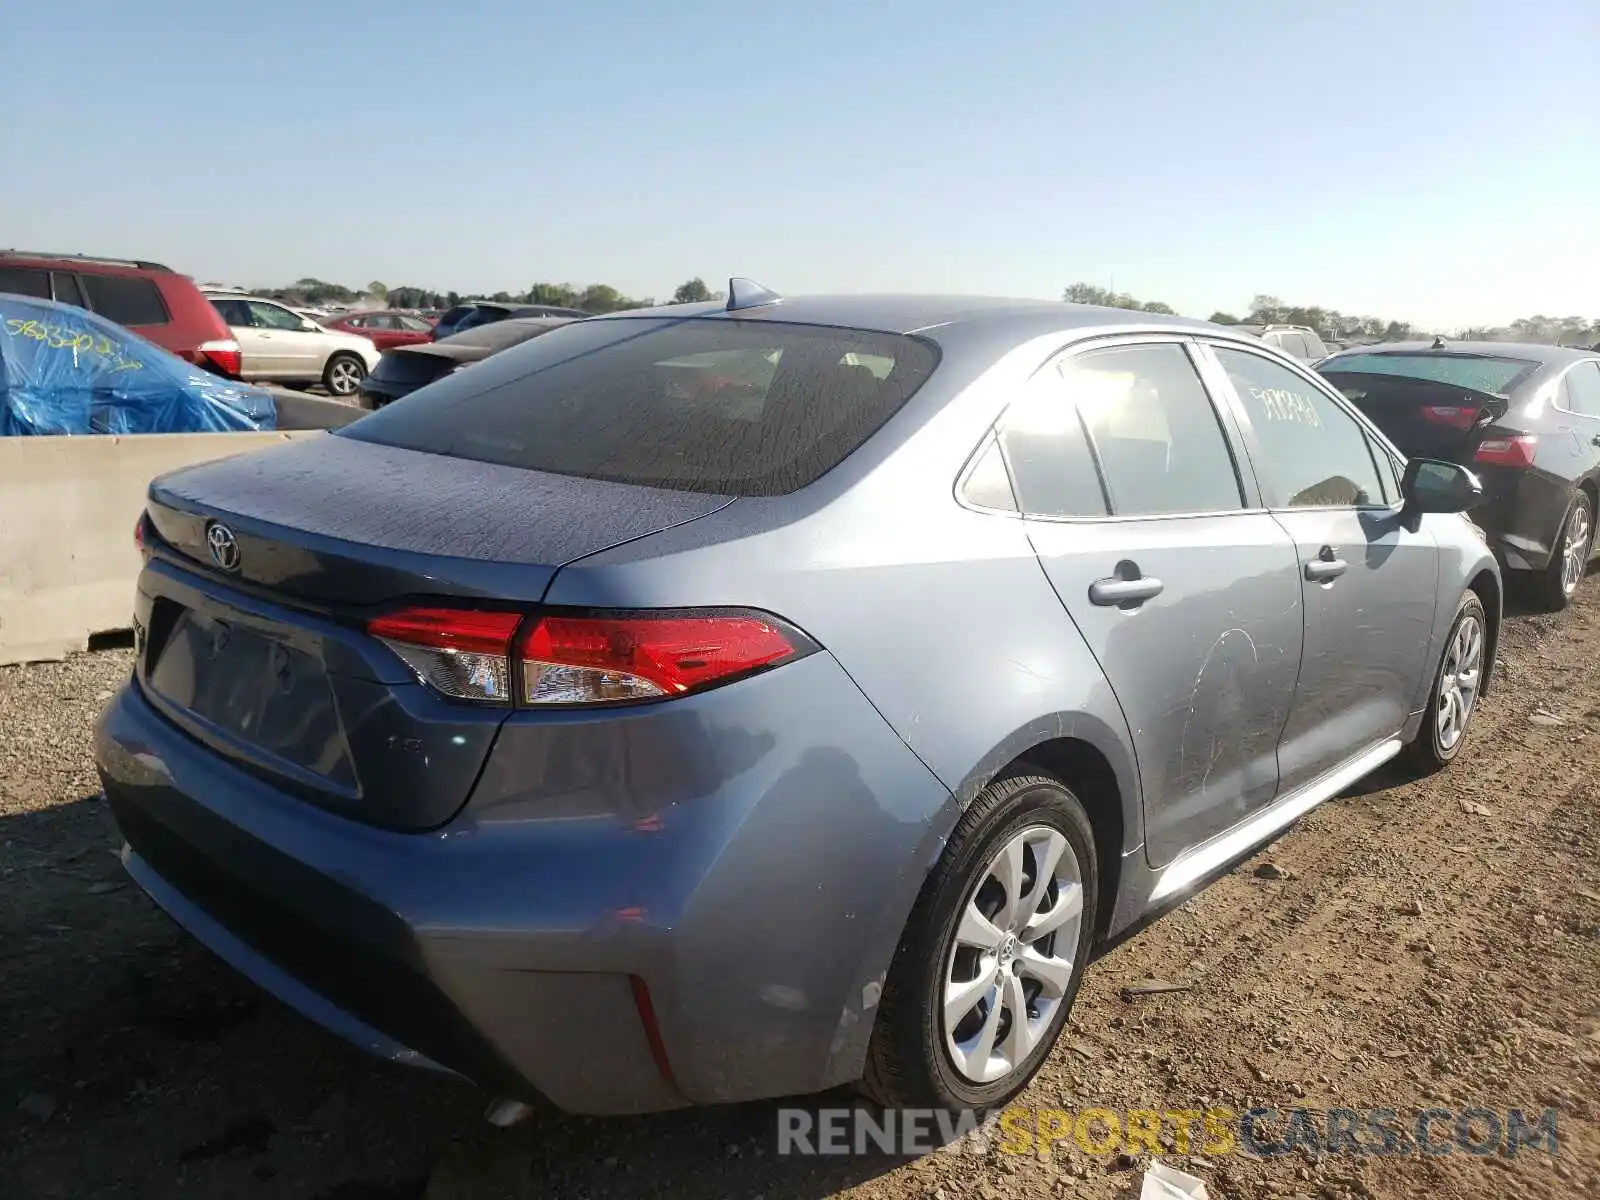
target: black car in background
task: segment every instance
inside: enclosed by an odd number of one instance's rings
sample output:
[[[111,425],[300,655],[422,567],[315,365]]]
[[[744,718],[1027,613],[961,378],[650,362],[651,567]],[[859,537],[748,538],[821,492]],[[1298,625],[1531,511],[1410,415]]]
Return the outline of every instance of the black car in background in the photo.
[[[363,379],[359,391],[359,403],[364,409],[375,410],[402,397],[435,380],[570,322],[572,318],[509,318],[452,335],[444,340],[397,347],[384,353],[374,371]]]
[[[1600,354],[1579,348],[1507,343],[1397,343],[1352,349],[1329,356],[1316,369],[1368,415],[1406,455],[1442,458],[1465,465],[1478,474],[1485,488],[1484,500],[1468,514],[1485,532],[1504,568],[1525,574],[1540,604],[1555,611],[1567,606],[1595,550],[1595,514],[1600,505]]]
[[[490,301],[469,301],[447,309],[433,328],[436,341],[470,329],[510,319],[521,318],[549,318],[582,319],[592,315],[582,310],[557,306]]]

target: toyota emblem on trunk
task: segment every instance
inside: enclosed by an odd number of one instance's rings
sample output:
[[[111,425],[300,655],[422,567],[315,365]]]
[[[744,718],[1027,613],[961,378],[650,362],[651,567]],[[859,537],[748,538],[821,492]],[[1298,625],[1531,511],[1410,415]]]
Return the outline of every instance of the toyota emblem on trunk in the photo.
[[[206,532],[206,541],[212,558],[219,568],[230,573],[238,570],[241,556],[237,540],[233,532],[224,524],[213,521],[208,526]]]

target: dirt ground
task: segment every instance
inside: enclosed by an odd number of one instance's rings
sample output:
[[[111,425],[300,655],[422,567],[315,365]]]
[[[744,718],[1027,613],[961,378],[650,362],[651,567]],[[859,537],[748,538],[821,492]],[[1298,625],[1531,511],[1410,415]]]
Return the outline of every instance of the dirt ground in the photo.
[[[1600,747],[1600,585],[1592,581],[1567,615],[1511,617],[1501,647],[1501,674],[1454,769],[1420,782],[1383,774],[1315,812],[1273,846],[1093,967],[1061,1044],[1021,1104],[1064,1109],[1353,1108],[1557,1111],[1559,1152],[1448,1156],[1162,1155],[1206,1180],[1211,1197],[1600,1197],[1600,830],[1596,797]],[[565,1196],[857,1197],[861,1200],[1136,1196],[1144,1162],[1059,1144],[1049,1159],[955,1147],[909,1161],[879,1157],[798,1159],[776,1155],[776,1104],[608,1122],[537,1116],[506,1132],[481,1120],[484,1098],[467,1087],[383,1066],[346,1047],[260,993],[179,933],[122,876],[88,752],[92,719],[130,667],[125,649],[52,664],[0,670],[0,1195],[21,1197],[195,1197],[390,1200]],[[1122,988],[1150,976],[1188,989],[1124,1000]]]

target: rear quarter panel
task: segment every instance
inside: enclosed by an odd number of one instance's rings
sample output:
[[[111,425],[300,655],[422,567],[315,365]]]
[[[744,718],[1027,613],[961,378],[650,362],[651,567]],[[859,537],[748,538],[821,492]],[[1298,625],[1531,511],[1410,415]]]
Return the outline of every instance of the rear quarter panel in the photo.
[[[738,500],[713,516],[564,566],[545,597],[550,604],[610,607],[747,606],[772,612],[797,624],[831,653],[888,724],[951,793],[926,820],[906,872],[883,883],[873,911],[877,936],[856,974],[856,998],[840,998],[847,1008],[882,979],[918,894],[963,808],[1007,763],[1043,742],[1064,736],[1082,739],[1100,752],[1116,774],[1123,854],[1142,845],[1140,795],[1129,733],[1117,701],[1046,579],[1018,518],[969,511],[954,499],[955,478],[1012,391],[1064,340],[1064,335],[1031,342],[976,376],[947,376],[938,395],[939,374],[879,434],[816,485],[790,497]],[[866,1043],[866,1030],[841,1045],[838,1077],[847,1079]]]

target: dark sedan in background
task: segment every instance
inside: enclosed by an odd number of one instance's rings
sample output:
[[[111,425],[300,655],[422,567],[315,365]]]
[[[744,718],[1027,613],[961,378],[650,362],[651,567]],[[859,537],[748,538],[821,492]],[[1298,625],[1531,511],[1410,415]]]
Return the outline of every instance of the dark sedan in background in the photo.
[[[449,374],[570,322],[570,318],[513,318],[474,328],[438,341],[397,347],[384,353],[376,369],[363,380],[359,392],[359,403],[366,409],[375,410]]]
[[[1439,342],[1352,349],[1320,362],[1317,370],[1368,415],[1408,455],[1447,459],[1471,467],[1482,479],[1486,498],[1471,513],[1506,568],[1525,574],[1542,606],[1559,611],[1570,601],[1594,552],[1594,522],[1600,496],[1600,354],[1578,348],[1531,344]]]
[[[583,319],[591,315],[583,310],[546,305],[488,301],[470,301],[450,308],[440,317],[434,328],[435,341],[470,329],[510,319],[547,318]]]

